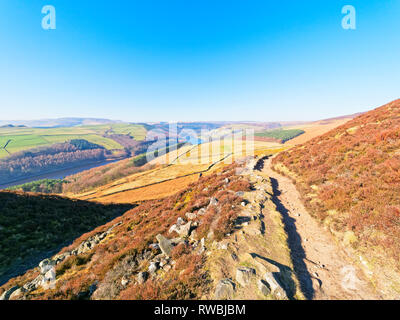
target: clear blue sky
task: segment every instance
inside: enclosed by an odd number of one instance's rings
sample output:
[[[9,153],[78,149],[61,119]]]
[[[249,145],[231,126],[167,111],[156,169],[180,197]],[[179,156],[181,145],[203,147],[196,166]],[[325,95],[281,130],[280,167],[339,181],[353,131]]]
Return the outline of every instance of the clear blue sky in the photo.
[[[31,119],[65,117],[99,117],[132,121],[171,121],[250,120],[264,121],[287,120],[311,120],[368,110],[400,97],[400,0],[301,1],[201,0],[80,1],[76,0],[0,0],[0,119]],[[357,13],[357,30],[344,30],[341,26],[341,7],[347,4],[355,6]],[[57,29],[45,31],[41,28],[42,6],[51,3],[56,9]]]

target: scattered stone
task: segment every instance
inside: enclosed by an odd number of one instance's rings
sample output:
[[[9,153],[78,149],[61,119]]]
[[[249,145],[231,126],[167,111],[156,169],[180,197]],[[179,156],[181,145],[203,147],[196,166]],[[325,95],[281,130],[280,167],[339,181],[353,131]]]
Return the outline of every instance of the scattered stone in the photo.
[[[246,267],[241,267],[236,270],[236,280],[239,284],[243,286],[247,286],[250,282],[252,278],[253,277],[254,277],[256,273],[255,269]]]
[[[238,259],[237,255],[234,253],[232,253],[231,256],[234,261],[237,261]]]
[[[239,191],[234,194],[239,197],[243,197],[244,196],[244,192],[243,191]]]
[[[148,278],[148,273],[146,272],[139,272],[137,276],[137,280],[139,284],[143,284]]]
[[[202,209],[199,209],[197,214],[202,216],[203,215],[206,213],[206,209],[204,208],[200,208]]]
[[[218,204],[218,199],[214,198],[216,197],[212,197],[211,196],[210,201],[208,206],[217,206]]]
[[[181,217],[178,217],[176,225],[179,227],[180,226],[186,223],[185,222]]]
[[[165,265],[163,268],[164,271],[167,272],[172,268],[171,265]]]
[[[190,220],[189,222],[185,224],[180,226],[179,231],[180,232],[178,232],[181,237],[188,237],[190,235],[190,231],[192,224],[192,223]]]
[[[258,288],[262,294],[266,296],[270,294],[271,292],[271,291],[268,286],[264,283],[264,281],[260,279],[260,280],[257,281],[257,284]]]
[[[229,178],[225,178],[224,180],[225,184],[228,184],[230,182]]]
[[[129,282],[129,280],[124,277],[121,279],[121,285],[125,287]]]
[[[154,273],[158,270],[159,266],[158,262],[152,261],[154,262],[151,262],[149,267],[148,270],[150,273]]]
[[[215,292],[215,298],[219,300],[226,299],[232,299],[235,291],[235,285],[233,281],[229,279],[221,279],[217,285]]]
[[[242,203],[241,201],[241,206],[244,207],[248,204],[247,203],[243,201]]]
[[[285,291],[281,286],[277,280],[276,280],[274,275],[272,272],[268,272],[266,273],[265,273],[264,277],[273,295],[280,299],[287,299],[287,296]]]
[[[193,220],[197,218],[197,214],[192,212],[187,212],[185,215],[189,220]]]
[[[169,257],[173,248],[172,244],[171,244],[170,240],[169,240],[160,234],[159,233],[156,237],[157,240],[160,248],[163,253],[167,256]]]

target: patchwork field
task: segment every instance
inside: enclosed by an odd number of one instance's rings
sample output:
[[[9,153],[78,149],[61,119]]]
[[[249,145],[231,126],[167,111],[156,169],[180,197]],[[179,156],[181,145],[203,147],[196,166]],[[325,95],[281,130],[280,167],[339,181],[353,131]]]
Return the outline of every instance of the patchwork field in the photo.
[[[51,145],[55,143],[62,143],[74,139],[84,139],[90,142],[100,145],[109,150],[122,150],[123,146],[116,141],[107,137],[107,135],[118,134],[128,135],[137,141],[141,141],[145,138],[146,130],[143,125],[129,124],[109,124],[105,125],[81,126],[74,127],[52,128],[38,128],[16,127],[6,127],[0,128],[0,158],[4,157],[15,152],[27,150],[38,147]]]

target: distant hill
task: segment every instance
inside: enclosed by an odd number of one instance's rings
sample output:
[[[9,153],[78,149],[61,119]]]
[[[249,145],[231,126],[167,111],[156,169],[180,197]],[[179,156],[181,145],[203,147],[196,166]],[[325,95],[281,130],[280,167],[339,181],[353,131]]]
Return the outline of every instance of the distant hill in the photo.
[[[33,120],[0,120],[0,126],[5,126],[9,127],[16,126],[41,127],[68,127],[82,125],[98,125],[102,124],[119,123],[123,121],[118,121],[106,119],[96,118],[75,118],[70,118],[45,119]]]
[[[379,267],[383,267],[382,262],[394,270],[399,270],[400,246],[400,99],[360,115],[340,126],[278,155],[274,160],[275,169],[292,178],[303,197],[310,212],[346,244],[364,256],[363,261],[375,261]],[[393,259],[393,267],[388,259]]]

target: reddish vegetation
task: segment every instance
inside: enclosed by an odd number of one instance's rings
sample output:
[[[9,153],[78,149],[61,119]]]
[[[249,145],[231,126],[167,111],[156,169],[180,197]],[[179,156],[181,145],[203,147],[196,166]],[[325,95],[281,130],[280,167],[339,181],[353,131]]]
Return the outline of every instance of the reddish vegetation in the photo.
[[[338,231],[350,230],[354,232],[361,243],[381,246],[388,253],[398,260],[400,256],[400,117],[400,99],[364,114],[329,132],[306,143],[281,154],[274,159],[274,164],[281,163],[297,176],[296,181],[298,189],[304,197],[307,206],[315,216],[322,220],[326,218],[329,210],[336,210],[335,214],[330,214],[331,226]]]
[[[172,259],[176,262],[171,270],[162,277],[153,282],[151,278],[143,284],[139,284],[134,280],[125,288],[120,287],[121,277],[120,269],[133,271],[133,276],[138,272],[145,270],[144,256],[149,254],[154,256],[157,249],[152,249],[150,245],[156,242],[156,234],[162,234],[169,238],[176,236],[168,233],[169,228],[176,223],[178,216],[186,220],[186,212],[196,212],[201,208],[207,209],[204,215],[198,215],[197,219],[199,226],[196,231],[196,239],[206,236],[212,231],[216,240],[221,239],[225,234],[233,231],[233,222],[239,212],[242,199],[234,191],[248,191],[251,186],[240,177],[235,175],[236,163],[224,168],[221,173],[216,173],[199,178],[198,182],[190,184],[185,190],[167,198],[142,202],[141,204],[105,225],[99,227],[75,240],[71,246],[64,248],[62,252],[74,249],[83,241],[96,234],[107,230],[118,222],[123,223],[113,229],[112,234],[88,253],[68,258],[56,266],[57,281],[56,288],[43,291],[35,291],[27,295],[27,299],[75,299],[85,297],[82,293],[88,292],[92,284],[113,286],[107,298],[138,299],[183,299],[200,298],[207,292],[209,279],[207,272],[203,267],[205,256],[187,245],[182,244],[175,247],[172,254]],[[11,280],[3,287],[8,288],[16,284],[20,285],[34,278],[31,270],[26,275]],[[211,196],[218,199],[217,206],[209,205]],[[230,178],[228,184],[226,178]]]

